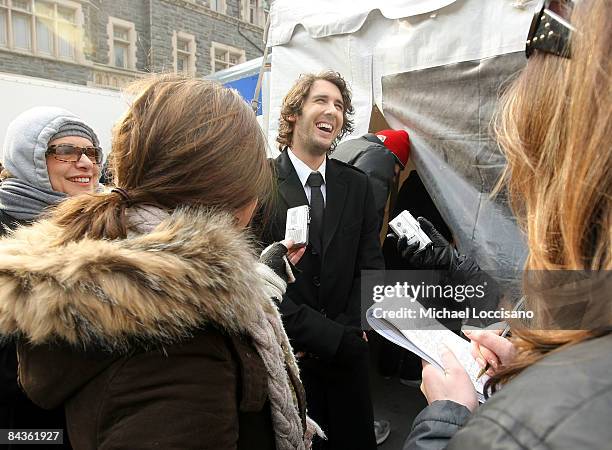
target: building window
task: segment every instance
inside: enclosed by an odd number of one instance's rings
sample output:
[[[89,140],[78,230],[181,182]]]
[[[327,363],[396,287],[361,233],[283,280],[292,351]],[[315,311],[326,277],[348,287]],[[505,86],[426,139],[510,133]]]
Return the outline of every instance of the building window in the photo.
[[[60,57],[74,58],[74,54],[75,42],[78,37],[76,33],[77,29],[75,26],[76,22],[75,11],[67,8],[61,7],[58,4],[57,9],[59,38],[58,42],[59,46],[58,50]]]
[[[12,17],[11,23],[13,30],[12,34],[14,47],[23,50],[32,50],[32,42],[31,38],[32,32],[31,21],[32,23],[31,4],[29,1],[24,1],[12,0],[12,11],[10,10]]]
[[[109,64],[119,68],[136,70],[136,33],[134,23],[113,17],[109,17],[109,21],[107,26],[107,30],[109,47]]]
[[[118,26],[114,26],[113,29],[113,65],[117,67],[124,68],[128,68],[128,58],[129,48],[130,44],[128,34],[129,36],[129,30],[125,28]]]
[[[66,0],[0,0],[0,45],[12,49],[30,52],[36,55],[48,56],[73,60],[80,59],[81,55],[78,45],[81,40],[82,21],[81,6],[77,3]]]
[[[211,51],[211,55],[212,59],[211,63],[212,69],[212,73],[229,68],[230,67],[245,62],[245,51],[223,44],[212,42]]]
[[[226,12],[226,1],[224,0],[209,0],[209,6],[211,10],[221,13],[225,14]]]
[[[258,26],[263,27],[265,23],[264,4],[264,0],[241,0],[241,17],[243,21],[248,22],[254,25]]]
[[[53,54],[55,49],[54,42],[54,25],[53,21],[54,17],[54,5],[40,1],[36,1],[36,36],[37,48],[40,53]]]
[[[196,47],[195,36],[182,32],[174,32],[173,37],[174,63],[174,71],[177,73],[183,73],[191,75],[195,75],[196,69],[195,58]]]
[[[8,35],[7,37],[8,29],[8,24],[7,26],[8,18],[8,11],[4,8],[0,8],[0,46],[8,46]],[[5,1],[0,0],[0,5],[4,5]]]

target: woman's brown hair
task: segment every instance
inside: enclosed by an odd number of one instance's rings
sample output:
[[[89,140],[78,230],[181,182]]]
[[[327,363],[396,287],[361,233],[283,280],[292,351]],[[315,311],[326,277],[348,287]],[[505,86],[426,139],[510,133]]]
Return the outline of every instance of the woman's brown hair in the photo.
[[[308,96],[313,85],[318,80],[327,81],[335,85],[339,90],[341,94],[344,106],[343,117],[343,126],[331,147],[332,151],[344,135],[349,134],[353,131],[353,122],[352,117],[354,110],[352,103],[350,90],[346,82],[338,72],[330,71],[327,71],[316,74],[303,74],[285,96],[283,100],[279,122],[277,141],[281,151],[287,146],[291,146],[293,138],[293,132],[294,124],[289,117],[300,115],[305,101]]]
[[[612,153],[609,148],[612,135],[612,10],[605,0],[586,0],[577,2],[570,21],[577,30],[572,36],[570,60],[536,51],[523,71],[503,97],[494,123],[497,138],[507,158],[507,165],[502,181],[507,186],[511,205],[527,235],[529,253],[525,266],[526,271],[594,271],[600,273],[612,269]],[[556,296],[528,296],[527,309],[531,309],[541,318],[535,327],[546,331],[527,330],[517,325],[512,331],[520,354],[511,365],[492,379],[488,386],[507,381],[549,353],[608,332],[612,321],[610,304],[602,297],[588,306],[597,309],[597,323],[583,323],[581,327],[552,331],[551,322],[564,323],[553,311],[559,311]]]
[[[188,206],[199,205],[234,212],[263,197],[271,190],[272,177],[265,150],[265,139],[253,112],[238,93],[211,81],[168,74],[152,77],[135,83],[127,90],[135,95],[132,105],[113,130],[113,138],[110,165],[115,184],[129,195],[129,201],[117,192],[72,198],[60,204],[53,213],[53,220],[65,228],[64,241],[77,240],[85,236],[110,239],[126,237],[127,231],[125,208],[143,203],[171,210],[182,205]]]

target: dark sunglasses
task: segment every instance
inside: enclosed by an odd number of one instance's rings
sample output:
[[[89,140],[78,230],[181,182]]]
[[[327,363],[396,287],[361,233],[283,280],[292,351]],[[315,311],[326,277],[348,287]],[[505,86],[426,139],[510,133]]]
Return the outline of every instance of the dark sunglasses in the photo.
[[[572,33],[575,32],[575,28],[570,24],[569,19],[574,6],[574,0],[546,0],[541,2],[541,6],[537,8],[532,21],[526,43],[526,57],[529,58],[535,49],[537,50],[566,58],[570,58],[570,41]]]
[[[78,162],[84,153],[93,164],[101,164],[103,160],[103,150],[99,147],[93,146],[81,147],[70,144],[59,144],[55,145],[50,145],[47,150],[46,155],[53,154],[56,160],[64,162]]]

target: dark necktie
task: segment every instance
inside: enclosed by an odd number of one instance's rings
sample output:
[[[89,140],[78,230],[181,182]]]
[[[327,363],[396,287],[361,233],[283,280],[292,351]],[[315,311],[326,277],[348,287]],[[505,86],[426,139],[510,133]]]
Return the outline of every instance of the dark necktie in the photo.
[[[322,175],[318,172],[312,172],[307,179],[307,184],[311,187],[310,214],[311,219],[309,240],[317,251],[321,254],[322,246],[323,222],[324,208],[324,202],[321,187],[324,181]]]

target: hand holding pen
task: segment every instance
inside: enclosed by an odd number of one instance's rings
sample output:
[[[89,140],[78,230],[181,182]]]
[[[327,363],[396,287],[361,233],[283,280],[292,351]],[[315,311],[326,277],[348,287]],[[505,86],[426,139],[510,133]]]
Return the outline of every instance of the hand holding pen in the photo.
[[[494,370],[497,370],[499,366],[496,362],[496,359],[489,357],[485,366],[481,369],[476,378],[477,380],[481,377],[490,369],[492,364],[494,365]],[[500,338],[506,339],[507,334],[510,330],[510,326],[506,325],[500,334]],[[478,350],[481,356],[483,351],[480,345]],[[502,346],[501,342],[498,343]]]
[[[503,365],[506,365],[514,359],[516,351],[511,342],[505,339],[511,329],[508,323],[501,332],[498,330],[464,331],[464,334],[471,339],[472,347],[471,354],[482,368],[475,379],[478,379],[492,368],[496,370]],[[524,296],[518,300],[513,309],[513,311],[523,310],[525,299]]]
[[[516,357],[516,350],[513,344],[507,338],[500,336],[500,330],[485,330],[469,331],[467,330],[463,332],[472,342],[471,354],[482,368],[478,375],[478,378],[491,369],[496,370],[505,365],[509,364]]]

